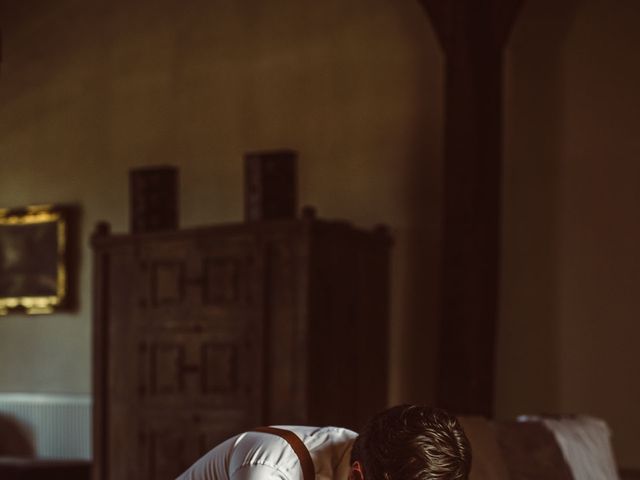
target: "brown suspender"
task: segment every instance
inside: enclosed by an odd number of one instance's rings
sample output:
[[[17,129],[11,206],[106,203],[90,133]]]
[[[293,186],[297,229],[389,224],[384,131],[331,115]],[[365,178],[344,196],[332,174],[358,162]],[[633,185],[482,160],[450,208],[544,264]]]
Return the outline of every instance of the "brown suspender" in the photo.
[[[303,472],[303,480],[315,480],[315,468],[312,459],[308,450],[300,438],[294,433],[288,430],[274,427],[260,427],[251,431],[273,434],[281,437],[291,446],[298,458]]]

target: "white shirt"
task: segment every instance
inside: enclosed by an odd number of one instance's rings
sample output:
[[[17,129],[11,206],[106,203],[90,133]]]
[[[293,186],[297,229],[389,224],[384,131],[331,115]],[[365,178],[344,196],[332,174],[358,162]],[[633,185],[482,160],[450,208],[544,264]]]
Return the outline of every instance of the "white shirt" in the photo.
[[[297,455],[284,439],[276,435],[259,432],[246,432],[229,439],[212,449],[189,468],[176,480],[302,480],[303,474]],[[279,426],[295,433],[307,447],[314,464],[317,480],[347,480],[349,474],[351,449],[357,434],[348,429],[333,427]]]

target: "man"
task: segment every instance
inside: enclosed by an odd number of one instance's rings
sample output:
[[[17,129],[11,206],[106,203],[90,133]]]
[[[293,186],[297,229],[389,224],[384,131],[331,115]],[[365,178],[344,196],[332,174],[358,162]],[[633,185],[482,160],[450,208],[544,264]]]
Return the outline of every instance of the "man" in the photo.
[[[350,430],[334,427],[280,427],[292,432],[302,441],[312,460],[311,468],[316,480],[468,480],[471,461],[471,449],[467,438],[457,419],[442,410],[412,405],[401,405],[385,410],[374,417],[368,422],[359,436]],[[251,431],[233,437],[211,450],[180,476],[178,480],[302,480],[305,463],[287,440],[273,433]]]

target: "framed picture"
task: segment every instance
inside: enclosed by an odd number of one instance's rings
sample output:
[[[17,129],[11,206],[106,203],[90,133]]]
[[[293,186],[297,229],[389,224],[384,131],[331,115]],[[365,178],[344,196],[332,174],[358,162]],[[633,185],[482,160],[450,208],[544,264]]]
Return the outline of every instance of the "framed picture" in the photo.
[[[69,213],[65,208],[43,205],[10,210],[0,209],[0,316],[11,311],[24,311],[29,314],[51,313],[56,309],[66,305],[68,297],[68,225]]]

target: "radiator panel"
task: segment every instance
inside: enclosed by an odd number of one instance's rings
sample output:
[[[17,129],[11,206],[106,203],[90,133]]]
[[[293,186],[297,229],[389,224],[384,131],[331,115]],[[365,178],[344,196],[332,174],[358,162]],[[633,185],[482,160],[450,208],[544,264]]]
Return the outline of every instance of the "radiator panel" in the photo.
[[[91,398],[87,395],[65,395],[0,393],[0,413],[14,418],[26,427],[33,435],[37,457],[61,459],[78,459],[91,460]]]

